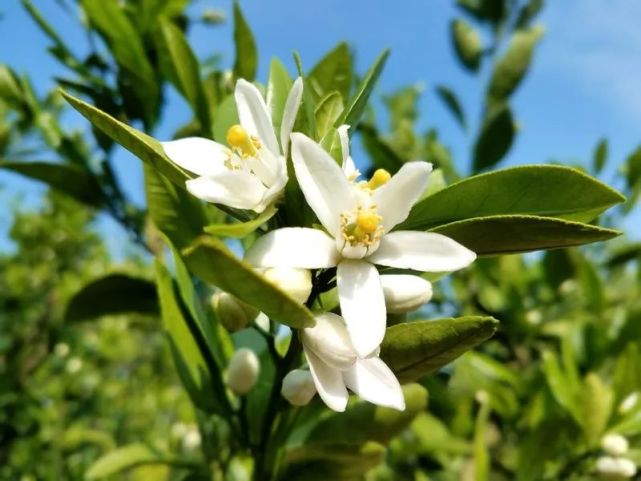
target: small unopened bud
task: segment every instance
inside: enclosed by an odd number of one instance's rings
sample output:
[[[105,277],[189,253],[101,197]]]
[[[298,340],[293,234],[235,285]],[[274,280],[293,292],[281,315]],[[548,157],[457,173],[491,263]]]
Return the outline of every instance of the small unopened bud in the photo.
[[[401,314],[416,310],[431,299],[432,295],[432,287],[430,282],[416,275],[400,275],[386,274],[380,276],[381,283],[383,288],[387,312],[394,314]]]
[[[619,406],[619,413],[625,414],[632,410],[636,406],[639,401],[639,397],[640,397],[638,392],[634,392],[625,397],[622,401]]]
[[[225,22],[225,14],[222,10],[216,9],[206,9],[201,16],[201,20],[205,23],[212,25],[216,25],[221,24]]]
[[[296,369],[290,372],[284,377],[281,392],[282,396],[290,403],[295,406],[303,406],[308,404],[316,393],[316,388],[311,373],[307,370]]]
[[[61,342],[62,343],[57,343],[54,347],[54,354],[59,357],[65,357],[69,354],[70,350],[70,348],[68,344]]]
[[[202,441],[200,433],[195,426],[190,426],[187,430],[182,439],[183,446],[188,450],[194,450],[200,447]]]
[[[612,456],[620,456],[624,454],[628,451],[629,445],[628,440],[624,437],[618,434],[606,434],[601,440],[601,446],[604,451],[608,454]]]
[[[211,299],[211,305],[215,312],[220,323],[230,332],[235,332],[248,326],[256,317],[260,312],[256,309],[241,301],[234,296],[225,292],[218,292],[213,295]]]
[[[77,357],[73,357],[66,363],[65,370],[70,374],[75,374],[79,372],[82,368],[83,367],[83,363],[81,359]]]
[[[636,474],[637,468],[634,462],[625,458],[618,458],[607,456],[603,456],[598,459],[596,465],[596,469],[602,479],[613,480],[622,480],[631,478]]]
[[[267,269],[263,274],[265,278],[302,304],[306,302],[310,295],[312,289],[311,272],[306,269],[279,267]]]
[[[251,350],[246,348],[241,348],[234,353],[231,358],[228,367],[227,376],[227,382],[229,387],[235,394],[244,395],[248,393],[254,386],[258,377],[260,369],[260,365],[259,360],[255,353]]]

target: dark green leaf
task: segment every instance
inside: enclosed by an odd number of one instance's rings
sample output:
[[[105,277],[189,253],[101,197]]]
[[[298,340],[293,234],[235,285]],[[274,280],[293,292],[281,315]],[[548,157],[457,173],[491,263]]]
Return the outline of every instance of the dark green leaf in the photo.
[[[494,255],[519,253],[540,250],[576,246],[611,239],[622,233],[614,230],[562,219],[525,215],[485,216],[455,222],[437,227],[431,231],[443,234],[454,239],[480,255]]]
[[[387,329],[385,337],[381,346],[381,357],[395,373],[401,382],[411,382],[419,379],[439,369],[474,347],[491,337],[497,329],[498,321],[491,317],[469,316],[467,317],[442,319],[433,321],[420,321],[398,324]]]
[[[259,309],[268,316],[280,322],[296,328],[314,326],[313,316],[310,311],[287,294],[266,280],[248,264],[236,258],[234,254],[219,240],[209,237],[203,237],[183,253],[185,262],[192,272],[206,281],[237,297],[243,301]]]
[[[104,203],[104,199],[101,187],[92,173],[78,166],[43,162],[16,162],[0,161],[0,168],[7,169],[33,179],[47,183],[52,188],[62,192],[85,204],[96,207],[101,207]]]
[[[466,129],[466,122],[464,113],[461,105],[456,95],[452,90],[447,87],[443,85],[439,85],[436,89],[438,96],[442,100],[458,122],[463,129]]]
[[[480,63],[483,48],[480,37],[474,28],[465,21],[461,19],[456,19],[451,22],[450,28],[452,41],[458,58],[463,66],[472,71],[477,71]]]
[[[608,153],[608,140],[604,138],[599,141],[594,151],[593,158],[593,169],[596,174],[600,173],[604,166],[607,161]]]
[[[352,60],[348,45],[342,41],[315,65],[306,77],[307,83],[313,94],[316,101],[337,90],[344,100],[348,99],[352,80]]]
[[[392,173],[397,171],[403,165],[404,161],[380,135],[376,127],[368,124],[361,124],[359,131],[361,132],[363,145],[370,157],[375,168],[383,168]]]
[[[585,222],[590,221],[610,207],[625,200],[623,196],[608,186],[576,169],[562,166],[546,165],[534,165],[509,168],[470,177],[455,183],[417,203],[406,220],[401,224],[400,229],[426,229],[452,222],[477,217],[513,214],[528,214],[549,217],[556,217]]]
[[[489,22],[496,25],[506,18],[508,10],[507,9],[506,0],[457,0],[457,5],[480,21]]]
[[[128,313],[137,313],[155,316],[159,312],[158,301],[154,284],[147,280],[133,277],[123,274],[111,274],[91,281],[71,298],[66,308],[65,321],[72,322],[86,320],[106,315],[112,315]]]
[[[506,104],[489,113],[483,124],[474,148],[474,157],[473,166],[475,172],[495,165],[507,154],[513,143],[515,132],[515,126],[510,109]]]
[[[542,9],[544,5],[544,0],[530,0],[526,5],[522,6],[519,12],[516,23],[516,27],[521,29],[528,27],[530,23],[539,13]]]
[[[258,58],[257,48],[253,34],[243,14],[237,1],[234,1],[234,36],[236,57],[233,69],[236,78],[243,78],[249,81],[253,81],[257,70]]]
[[[215,224],[206,226],[204,229],[207,233],[221,237],[242,238],[253,232],[263,225],[276,214],[277,210],[274,206],[270,207],[253,219],[245,222],[225,224]]]

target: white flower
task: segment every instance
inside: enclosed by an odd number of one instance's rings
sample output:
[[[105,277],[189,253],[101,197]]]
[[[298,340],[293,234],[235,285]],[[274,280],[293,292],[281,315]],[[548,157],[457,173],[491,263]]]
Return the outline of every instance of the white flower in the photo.
[[[375,404],[405,410],[405,403],[401,386],[393,373],[382,360],[376,356],[360,359],[352,344],[343,319],[338,315],[331,313],[323,313],[315,316],[316,326],[302,330],[301,335],[304,351],[316,389],[327,406],[336,411],[344,412],[348,399],[347,387],[362,398]]]
[[[169,158],[182,168],[199,176],[186,182],[186,187],[191,194],[205,201],[226,205],[233,208],[253,210],[259,213],[276,200],[288,181],[286,163],[290,135],[302,97],[303,80],[299,77],[294,83],[286,101],[280,132],[280,147],[265,100],[257,88],[243,79],[238,79],[235,90],[235,98],[240,124],[232,126],[226,134],[229,147],[205,138],[193,137],[162,143],[162,147]]]
[[[624,454],[628,451],[629,445],[628,440],[624,437],[618,434],[608,434],[603,436],[601,440],[601,446],[604,451],[608,454],[612,456],[620,456]]]
[[[253,351],[247,348],[242,348],[233,353],[229,363],[227,374],[227,383],[229,387],[235,394],[244,395],[248,393],[254,386],[258,378],[260,367],[259,359]]]
[[[294,406],[303,406],[308,404],[316,393],[316,388],[310,371],[301,369],[295,369],[288,373],[283,379],[281,391],[282,396]]]
[[[384,336],[386,324],[386,314],[384,292],[375,264],[397,268],[429,272],[449,272],[468,266],[477,257],[473,252],[446,236],[430,232],[404,231],[389,232],[398,224],[407,218],[411,208],[424,191],[431,168],[430,164],[423,162],[411,162],[404,164],[397,174],[390,178],[386,172],[380,170],[369,182],[356,184],[349,181],[340,167],[318,144],[301,134],[296,133],[292,135],[292,157],[298,181],[308,203],[328,233],[312,228],[284,228],[272,231],[258,239],[246,255],[246,260],[257,267],[295,267],[312,269],[337,267],[337,282],[340,307],[355,348],[360,357],[365,358],[378,347]]]
[[[597,472],[605,479],[610,479],[614,480],[631,478],[636,474],[637,468],[634,462],[625,458],[619,458],[607,456],[603,456],[597,460],[596,467]]]

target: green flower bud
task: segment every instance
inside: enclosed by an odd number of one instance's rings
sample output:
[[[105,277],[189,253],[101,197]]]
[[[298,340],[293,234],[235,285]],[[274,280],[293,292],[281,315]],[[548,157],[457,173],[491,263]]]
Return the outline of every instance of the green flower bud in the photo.
[[[241,348],[234,353],[231,358],[228,366],[227,375],[227,383],[230,389],[237,395],[245,395],[253,388],[257,381],[260,369],[260,363],[258,358],[252,350],[245,348]]]
[[[257,309],[241,301],[234,296],[225,292],[218,292],[213,295],[211,299],[211,305],[215,312],[220,323],[230,332],[235,332],[248,326],[256,317],[260,313]]]

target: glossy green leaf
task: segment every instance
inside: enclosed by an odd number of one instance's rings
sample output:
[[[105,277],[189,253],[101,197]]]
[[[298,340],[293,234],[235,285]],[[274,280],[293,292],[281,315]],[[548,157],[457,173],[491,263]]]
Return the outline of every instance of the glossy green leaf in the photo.
[[[209,237],[202,237],[199,241],[183,252],[185,262],[190,270],[199,277],[259,309],[273,319],[295,328],[314,326],[313,316],[310,311],[287,294],[266,280],[248,264],[240,260],[219,240]]]
[[[594,151],[592,164],[594,172],[598,173],[601,172],[607,161],[608,153],[608,143],[607,139],[603,138],[598,143]]]
[[[188,43],[182,31],[166,18],[160,22],[160,29],[162,42],[160,42],[161,50],[166,56],[166,63],[169,77],[173,84],[190,105],[199,121],[204,132],[209,132],[211,124],[207,99],[204,93],[200,73],[198,60]]]
[[[352,60],[348,45],[342,41],[315,65],[306,77],[308,85],[316,101],[320,100],[333,91],[338,91],[344,100],[348,99],[352,80]]]
[[[232,223],[226,224],[213,224],[204,227],[204,232],[221,237],[240,238],[245,237],[255,231],[271,219],[275,214],[279,210],[272,206],[267,209],[253,219],[245,222]]]
[[[148,280],[134,277],[128,275],[115,273],[91,281],[72,297],[67,306],[65,316],[66,322],[72,322],[86,320],[106,315],[114,315],[128,313],[135,313],[155,316],[159,313],[158,300],[154,284]]]
[[[562,219],[525,215],[500,215],[474,218],[443,225],[431,230],[454,239],[480,255],[496,255],[522,253],[532,251],[575,246],[608,240],[620,235],[620,231]]]
[[[394,437],[400,434],[412,421],[417,414],[425,410],[427,406],[428,394],[424,387],[418,384],[409,384],[402,387],[406,405],[405,411],[398,411],[394,409],[382,407],[363,401],[352,402],[344,413],[333,413],[320,419],[306,438],[305,443],[312,443],[331,442],[337,439],[350,444],[361,444],[367,441],[375,441],[385,445]]]
[[[109,137],[168,178],[173,182],[182,187],[189,176],[168,158],[157,140],[117,120],[106,113],[87,103],[62,91],[62,95],[70,104],[96,127]]]
[[[491,337],[497,329],[498,321],[491,317],[470,316],[466,317],[441,319],[433,321],[420,321],[398,324],[387,329],[385,337],[381,346],[381,357],[395,373],[401,382],[411,382],[419,379],[439,369],[452,361],[467,351]]]
[[[0,168],[9,170],[35,180],[44,182],[54,189],[64,193],[85,204],[96,207],[102,206],[105,200],[103,196],[101,187],[94,175],[85,169],[75,165],[63,164],[57,164],[45,162],[18,162],[0,161]]]
[[[504,105],[492,110],[484,121],[474,147],[473,160],[473,165],[474,171],[482,170],[495,165],[507,154],[512,145],[516,131],[511,111],[507,105]]]
[[[443,85],[436,86],[436,91],[439,97],[443,102],[455,118],[461,127],[465,130],[466,126],[465,114],[456,94],[449,88]]]
[[[562,166],[546,165],[534,165],[509,168],[473,176],[452,184],[439,192],[420,201],[414,206],[406,220],[400,225],[399,229],[425,229],[465,219],[495,215],[526,214],[580,221],[590,221],[608,208],[625,200],[621,194],[608,186],[576,169]]]
[[[496,64],[489,84],[488,93],[488,101],[489,105],[493,105],[506,101],[516,90],[527,73],[530,65],[535,46],[542,36],[544,32],[543,27],[534,27],[517,31],[512,38],[506,52]]]
[[[234,96],[233,94],[228,96],[221,102],[215,115],[213,124],[214,138],[217,141],[226,145],[226,134],[230,127],[239,123],[239,119]]]
[[[145,177],[145,191],[149,216],[157,228],[166,235],[176,248],[181,249],[192,243],[198,236],[202,235],[204,226],[208,224],[201,202],[182,188],[174,185],[146,164],[144,169]]]
[[[237,1],[235,1],[233,10],[234,14],[234,30],[235,52],[235,61],[233,69],[236,78],[243,78],[249,81],[254,81],[258,63],[258,52],[253,34],[243,14]]]
[[[327,133],[332,129],[335,122],[344,109],[343,101],[339,92],[335,91],[322,98],[318,104],[315,111],[316,125],[316,132],[317,138],[324,138]]]
[[[349,125],[353,128],[356,128],[364,112],[372,92],[376,84],[389,55],[390,51],[386,49],[379,56],[375,61],[356,90],[356,93],[335,123],[336,127],[345,124]]]
[[[280,131],[286,101],[293,83],[293,81],[285,67],[280,60],[274,57],[271,62],[267,86],[266,99],[266,103],[271,114],[272,123],[276,132]]]
[[[182,464],[178,461],[169,459],[146,445],[137,443],[124,446],[108,453],[100,458],[92,464],[86,473],[87,480],[93,480],[115,475],[122,472],[142,465],[157,464]]]
[[[483,49],[481,39],[477,31],[465,21],[461,19],[456,19],[451,22],[450,29],[452,41],[458,58],[463,66],[472,71],[476,71],[479,67]]]

